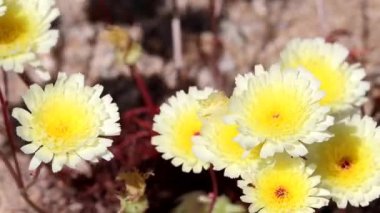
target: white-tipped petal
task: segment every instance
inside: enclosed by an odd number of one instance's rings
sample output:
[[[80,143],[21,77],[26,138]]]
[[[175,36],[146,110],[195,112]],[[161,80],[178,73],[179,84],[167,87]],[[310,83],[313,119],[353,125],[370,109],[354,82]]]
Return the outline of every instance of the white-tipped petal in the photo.
[[[103,98],[101,96],[102,86],[89,87],[84,84],[84,75],[79,73],[70,75],[63,73],[59,73],[55,84],[49,84],[43,89],[37,85],[32,85],[23,98],[29,111],[18,108],[14,109],[12,115],[18,120],[21,125],[16,128],[17,135],[30,143],[22,147],[22,151],[28,154],[35,152],[35,156],[41,161],[45,163],[50,162],[54,157],[52,168],[54,172],[60,171],[65,164],[75,168],[76,165],[80,160],[79,156],[85,160],[94,161],[101,158],[108,160],[111,158],[111,154],[106,149],[112,145],[112,140],[102,137],[118,135],[120,132],[119,116],[116,104],[112,103],[112,98],[108,95]],[[63,159],[65,155],[67,159]]]
[[[39,70],[39,64],[38,55],[41,54],[48,53],[53,46],[57,43],[58,33],[56,30],[50,30],[51,23],[59,14],[58,10],[55,7],[55,0],[49,0],[37,1],[33,0],[9,0],[0,2],[0,68],[6,71],[12,71],[18,73],[23,73],[26,66],[36,67]],[[17,29],[13,27],[17,25]]]
[[[213,90],[207,88],[203,90],[199,90],[194,87],[190,87],[188,94],[183,91],[178,91],[175,96],[170,97],[167,102],[161,105],[160,110],[160,114],[156,115],[154,118],[153,130],[159,134],[152,138],[152,144],[155,145],[158,152],[162,153],[162,157],[167,160],[171,159],[172,164],[176,166],[182,166],[182,171],[187,172],[194,171],[192,172],[199,173],[204,168],[208,167],[209,163],[202,161],[196,157],[192,150],[193,145],[192,138],[200,132],[202,124],[201,115],[202,105],[201,101],[206,101],[209,96],[213,93]]]
[[[289,70],[281,70],[279,66],[272,66],[269,70],[265,72],[262,67],[257,67],[257,72],[253,75],[239,76],[236,80],[237,84],[231,98],[229,110],[227,114],[224,118],[230,124],[234,124],[238,126],[239,133],[235,140],[239,142],[245,149],[250,150],[263,143],[260,156],[264,158],[273,156],[276,153],[285,151],[291,155],[296,156],[303,156],[308,152],[303,144],[309,144],[326,140],[332,135],[326,129],[333,124],[333,118],[328,115],[330,108],[321,106],[319,102],[322,98],[322,94],[319,89],[319,82],[309,73],[301,69]]]
[[[281,65],[283,69],[292,68],[303,68],[311,73],[319,80],[321,85],[320,88],[326,95],[322,98],[321,102],[323,105],[330,106],[333,114],[339,117],[348,113],[362,105],[365,99],[364,97],[369,88],[369,83],[363,81],[365,74],[364,70],[357,64],[350,65],[346,61],[348,54],[348,49],[341,45],[336,43],[333,44],[325,42],[323,38],[316,38],[314,39],[295,39],[289,42],[285,48],[281,53]]]
[[[373,200],[379,197],[380,193],[380,158],[378,154],[380,151],[380,139],[379,141],[380,130],[373,119],[369,117],[361,118],[358,114],[340,121],[329,129],[335,135],[326,142],[314,144],[309,146],[310,152],[306,157],[309,162],[316,165],[316,174],[321,176],[321,184],[324,188],[328,189],[331,193],[332,200],[336,202],[339,208],[345,208],[349,202],[353,206],[367,206]]]
[[[292,158],[285,154],[276,154],[272,160],[260,165],[260,169],[254,172],[244,174],[243,179],[238,181],[238,185],[242,190],[244,195],[240,198],[243,202],[250,203],[249,210],[250,213],[258,212],[314,212],[313,208],[319,208],[328,205],[328,192],[320,186],[319,182],[320,178],[309,173],[314,168],[308,168],[303,159],[299,158]]]

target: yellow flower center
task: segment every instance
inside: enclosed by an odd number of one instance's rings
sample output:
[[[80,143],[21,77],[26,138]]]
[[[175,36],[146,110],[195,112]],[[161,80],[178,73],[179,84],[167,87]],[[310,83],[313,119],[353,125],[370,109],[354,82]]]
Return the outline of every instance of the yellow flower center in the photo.
[[[41,107],[34,114],[35,121],[41,129],[38,130],[47,135],[46,140],[41,142],[55,153],[62,153],[67,152],[76,148],[87,139],[96,137],[98,133],[98,127],[100,124],[99,119],[95,117],[91,107],[76,99],[65,97],[51,97],[41,105]]]
[[[258,180],[255,186],[257,193],[258,198],[257,202],[259,202],[270,212],[289,212],[296,211],[300,208],[306,205],[306,201],[309,195],[308,194],[310,188],[307,175],[303,174],[301,171],[294,169],[286,169],[277,168],[265,171],[259,175]]]
[[[202,123],[197,113],[197,107],[193,107],[191,110],[181,113],[183,114],[177,115],[179,116],[173,131],[174,131],[174,140],[176,144],[173,144],[173,148],[179,153],[182,153],[179,155],[183,155],[191,158],[195,157],[195,156],[192,151],[192,137],[200,133]]]
[[[320,80],[320,89],[325,92],[325,96],[322,98],[321,103],[323,105],[332,105],[341,102],[345,95],[347,78],[339,69],[341,68],[335,68],[327,61],[325,61],[322,57],[313,55],[308,57],[304,56],[296,60],[290,62],[286,67],[293,68],[303,67],[304,68],[312,73],[316,79]],[[315,54],[314,52],[309,54]]]
[[[21,50],[31,48],[31,41],[36,35],[38,31],[35,18],[32,11],[27,11],[21,6],[20,2],[14,1],[6,1],[7,11],[3,16],[0,16],[0,58],[15,54]]]
[[[329,184],[334,185],[334,187],[348,188],[355,187],[362,184],[365,180],[369,178],[376,167],[375,166],[374,157],[369,147],[358,137],[352,134],[353,129],[342,126],[338,126],[334,128],[335,137],[326,142],[318,145],[319,162],[318,163],[317,172],[321,175],[323,180]]]
[[[247,106],[250,106],[248,114],[248,118],[250,122],[250,128],[259,136],[263,137],[280,138],[290,136],[298,133],[303,126],[309,112],[306,100],[302,93],[292,88],[288,88],[284,85],[278,84],[280,85],[274,85],[268,88],[263,89],[253,97],[251,103]]]
[[[218,152],[222,154],[229,160],[232,162],[238,162],[254,160],[259,158],[260,148],[261,150],[262,145],[256,147],[251,151],[247,157],[243,157],[245,151],[240,144],[233,140],[239,133],[236,125],[227,125],[221,122],[222,123],[217,123],[213,124],[215,129],[213,132],[212,138],[218,148]]]

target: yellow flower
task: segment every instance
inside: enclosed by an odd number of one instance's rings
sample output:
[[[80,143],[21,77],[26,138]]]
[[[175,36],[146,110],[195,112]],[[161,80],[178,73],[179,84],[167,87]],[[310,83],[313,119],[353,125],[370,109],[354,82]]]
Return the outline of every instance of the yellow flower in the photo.
[[[0,17],[0,68],[2,67],[6,71],[13,71],[21,74],[24,70],[24,66],[28,65],[34,67],[40,66],[40,62],[37,57],[38,54],[46,53],[56,44],[58,37],[58,30],[49,30],[51,23],[59,14],[58,9],[54,7],[55,1],[53,0],[4,0],[4,5],[7,8],[4,15]]]
[[[20,122],[21,126],[17,127],[17,135],[29,143],[21,148],[24,153],[29,154],[35,153],[28,169],[33,170],[39,166],[41,162],[47,163],[52,161],[52,168],[53,172],[60,171],[64,165],[74,168],[81,159],[92,161],[96,162],[99,157],[109,160],[114,156],[106,149],[112,145],[112,140],[102,136],[114,136],[119,134],[120,130],[118,108],[112,101],[111,96],[107,95],[101,98],[100,96],[103,90],[102,86],[98,85],[91,87],[84,85],[84,76],[81,74],[75,74],[68,76],[63,73],[59,73],[57,81],[54,85],[50,84],[46,86],[44,90],[37,85],[32,85],[28,91],[23,97],[23,99],[29,111],[19,108],[13,110],[12,116]]]
[[[200,132],[202,125],[202,121],[199,114],[202,108],[201,107],[200,101],[207,99],[209,95],[213,93],[213,90],[209,88],[203,90],[199,90],[194,87],[190,87],[188,93],[181,91],[177,92],[176,95],[169,98],[167,103],[162,104],[160,108],[160,113],[154,117],[154,121],[153,130],[159,134],[152,138],[152,143],[160,153],[163,153],[162,157],[167,160],[172,159],[171,163],[175,166],[182,166],[182,171],[187,172],[193,171],[195,173],[201,172],[202,168],[208,168],[209,164],[202,161],[195,156],[192,150],[193,143],[192,138]]]
[[[311,72],[320,82],[321,86],[321,90],[325,92],[325,96],[321,101],[321,105],[330,106],[332,113],[337,114],[350,112],[362,104],[365,100],[364,94],[369,90],[369,83],[362,81],[365,75],[364,69],[361,68],[359,64],[349,65],[345,60],[347,57],[349,52],[345,47],[337,43],[333,44],[327,43],[321,38],[314,39],[294,39],[287,45],[281,54],[281,64],[283,68],[296,68],[301,67]]]
[[[207,104],[208,105],[202,104],[202,112],[208,112],[200,114],[206,118],[200,131],[200,135],[193,137],[194,146],[193,147],[193,151],[197,157],[206,162],[210,162],[215,170],[224,170],[225,177],[236,178],[244,173],[255,169],[260,159],[259,153],[261,146],[257,146],[251,151],[247,153],[241,145],[233,140],[238,134],[238,129],[236,125],[232,124],[225,124],[223,121],[223,116],[228,110],[228,105],[229,101],[227,97],[223,95],[219,95],[214,98],[210,94],[210,98],[206,100]]]
[[[309,73],[298,70],[282,70],[277,66],[272,66],[267,73],[260,65],[255,68],[255,75],[238,76],[236,79],[236,87],[231,98],[229,113],[225,118],[226,123],[238,125],[239,133],[235,139],[246,149],[251,149],[261,144],[260,156],[263,158],[272,156],[276,153],[285,151],[293,156],[302,156],[306,154],[307,150],[304,145],[316,142],[322,142],[332,136],[327,132],[327,128],[333,124],[333,117],[328,116],[329,108],[320,106],[319,103],[324,94],[319,90],[318,83]]]
[[[368,117],[360,118],[359,114],[344,120],[334,125],[331,129],[335,136],[329,140],[323,143],[310,146],[310,153],[307,157],[308,161],[317,165],[316,173],[321,176],[321,185],[331,191],[332,198],[337,204],[339,208],[345,208],[348,202],[353,206],[368,206],[369,202],[379,197],[380,193],[380,155],[380,129],[376,127],[376,123],[372,118]]]
[[[0,16],[4,15],[5,14],[6,8],[3,4],[4,4],[3,0],[0,0]]]
[[[250,175],[243,176],[243,180],[238,181],[238,186],[243,189],[243,195],[241,198],[243,202],[250,203],[249,212],[284,213],[292,213],[296,212],[303,213],[314,212],[314,208],[319,208],[328,204],[328,200],[325,196],[329,196],[329,192],[326,190],[319,187],[320,180],[320,176],[312,176],[315,169],[315,166],[306,166],[304,162],[301,158],[292,158],[283,154],[276,155],[273,161],[265,165],[257,172]]]

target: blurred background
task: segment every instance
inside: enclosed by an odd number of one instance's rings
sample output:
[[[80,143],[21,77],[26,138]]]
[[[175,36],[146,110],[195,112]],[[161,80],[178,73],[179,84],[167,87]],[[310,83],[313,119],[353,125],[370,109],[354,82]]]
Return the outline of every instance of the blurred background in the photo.
[[[380,81],[380,0],[165,0],[56,0],[62,16],[54,22],[54,27],[60,30],[59,43],[50,54],[42,56],[43,65],[53,76],[59,71],[70,73],[80,72],[86,74],[88,85],[99,83],[105,86],[105,92],[110,93],[120,108],[122,118],[123,134],[115,139],[114,151],[116,158],[109,163],[103,162],[96,165],[83,165],[80,171],[65,170],[54,176],[45,166],[38,170],[38,180],[30,189],[31,198],[53,212],[118,212],[119,202],[117,196],[123,193],[124,183],[115,179],[121,173],[135,169],[144,172],[150,171],[154,173],[147,181],[146,193],[149,201],[148,212],[167,213],[176,206],[179,197],[187,192],[202,190],[208,193],[211,189],[210,177],[206,171],[199,175],[181,173],[180,169],[161,159],[150,144],[150,136],[144,135],[138,120],[151,121],[151,116],[135,110],[144,105],[144,101],[137,88],[131,70],[137,71],[146,84],[155,104],[159,105],[177,90],[186,89],[192,84],[200,87],[211,86],[230,94],[234,85],[234,78],[237,74],[252,71],[255,64],[263,64],[266,68],[279,60],[279,53],[288,41],[297,37],[322,37],[331,42],[340,42],[350,50],[349,61],[362,63],[367,73],[367,78],[372,84],[369,101],[365,105],[362,111],[379,121]],[[4,165],[0,162],[0,212],[33,212],[18,194],[15,186]],[[141,54],[133,67],[120,62],[117,49],[107,33],[114,25],[122,27],[126,37],[142,47]],[[21,105],[21,96],[28,88],[20,77],[13,73],[7,73],[8,84],[6,88],[11,107]],[[239,202],[240,192],[234,180],[229,180],[218,173],[219,190],[233,201]],[[380,212],[380,201],[375,201],[368,207],[361,209],[336,210],[333,204],[319,212]],[[18,153],[25,178],[31,180],[37,175],[27,172],[29,156]],[[0,136],[0,148],[10,152],[8,147],[4,142],[5,138]],[[39,84],[39,79],[33,79],[32,71],[27,71],[26,75]],[[0,132],[5,133],[1,121]]]

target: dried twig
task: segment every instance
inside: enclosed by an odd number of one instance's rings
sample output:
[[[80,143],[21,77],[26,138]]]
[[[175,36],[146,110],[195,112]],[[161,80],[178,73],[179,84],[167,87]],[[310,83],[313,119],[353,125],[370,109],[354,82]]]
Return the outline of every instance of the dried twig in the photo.
[[[178,7],[178,3],[177,0],[172,0],[172,18],[171,22],[172,38],[172,46],[174,66],[176,71],[176,75],[177,81],[181,84],[187,80],[187,74],[184,70],[183,52],[182,45],[182,33],[180,15]]]
[[[315,0],[316,8],[318,16],[318,18],[320,26],[321,34],[325,36],[328,31],[328,28],[326,18],[325,8],[325,4],[324,0]]]
[[[175,68],[177,72],[178,76],[181,76],[183,71],[183,63],[182,42],[182,37],[181,28],[180,13],[179,15],[177,0],[172,0],[172,21],[171,21],[173,49],[174,63]]]
[[[369,40],[370,30],[369,25],[368,6],[368,0],[362,0],[361,3],[361,8],[362,24],[362,28],[361,37],[364,51],[368,51],[369,47],[368,40]],[[366,61],[365,59],[363,55],[362,62],[365,63]]]
[[[217,88],[221,88],[223,83],[222,75],[221,75],[218,64],[220,53],[222,48],[220,40],[218,33],[218,21],[222,8],[222,1],[220,0],[210,0],[209,5],[209,13],[210,25],[213,36],[213,46],[214,46],[211,59],[211,65],[213,76],[215,77],[216,85]]]

